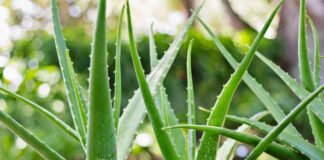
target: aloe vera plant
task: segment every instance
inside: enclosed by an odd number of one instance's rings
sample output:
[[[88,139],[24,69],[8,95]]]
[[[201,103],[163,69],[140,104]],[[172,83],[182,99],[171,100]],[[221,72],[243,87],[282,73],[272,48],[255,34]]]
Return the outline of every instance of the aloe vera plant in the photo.
[[[269,17],[241,62],[237,62],[230,53],[203,20],[197,17],[203,5],[198,7],[187,21],[185,26],[159,61],[157,56],[152,23],[149,34],[151,73],[145,75],[136,46],[132,23],[131,6],[127,0],[121,9],[118,23],[117,32],[115,66],[115,82],[113,99],[111,95],[107,60],[108,56],[106,40],[106,0],[98,0],[97,19],[92,44],[89,84],[89,100],[85,99],[71,60],[62,32],[56,0],[52,0],[52,17],[54,28],[54,37],[70,111],[74,126],[70,126],[48,110],[34,102],[5,88],[0,87],[0,93],[13,98],[24,103],[41,114],[72,138],[78,142],[83,150],[84,157],[89,160],[125,160],[131,148],[133,141],[144,118],[147,114],[164,159],[169,160],[227,160],[233,158],[235,149],[238,143],[243,143],[255,147],[247,159],[256,159],[264,152],[278,159],[311,159],[320,160],[324,159],[324,122],[323,99],[319,96],[324,88],[320,83],[320,59],[319,42],[315,26],[310,17],[308,17],[315,43],[314,66],[312,72],[308,58],[306,31],[306,0],[300,0],[299,44],[299,56],[301,83],[299,83],[263,55],[257,51],[259,45],[275,16],[285,1],[281,0]],[[224,57],[235,70],[217,98],[215,103],[211,110],[204,110],[209,117],[205,125],[196,125],[196,111],[192,65],[193,39],[189,44],[187,54],[187,124],[180,124],[170,104],[163,82],[185,38],[190,27],[196,19],[200,22]],[[247,71],[255,55],[273,70],[296,95],[301,101],[287,116],[278,104],[270,95]],[[123,96],[121,90],[122,85],[121,68],[121,59],[123,55],[121,48],[121,41],[124,15],[126,13],[129,44],[130,52],[139,88],[129,102],[121,115],[121,103]],[[247,84],[268,110],[256,114],[250,118],[238,117],[228,114],[233,96],[242,80]],[[65,159],[61,155],[9,115],[0,110],[0,121],[10,130],[25,141],[44,159],[55,160]],[[307,111],[315,143],[313,144],[304,139],[301,134],[291,123],[302,110]],[[242,124],[237,130],[225,129],[224,124],[227,120]],[[273,126],[260,122],[260,119],[269,114],[278,124]],[[253,128],[267,135],[264,137],[251,135],[248,131]],[[196,143],[196,130],[204,132],[198,147]],[[220,146],[220,136],[228,137],[224,143]],[[181,128],[188,129],[186,134]]]
[[[248,68],[253,58],[258,46],[264,35],[271,23],[274,17],[282,5],[284,1],[281,1],[274,11],[272,13],[264,26],[261,31],[256,38],[252,45],[252,46],[239,66],[235,71],[225,86],[224,84],[223,90],[217,98],[216,102],[212,109],[212,111],[207,121],[207,125],[217,126],[219,127],[223,126],[228,109],[232,98],[244,74]],[[197,159],[215,159],[216,154],[216,150],[218,146],[219,142],[219,136],[206,132],[203,136],[198,150]]]
[[[187,56],[187,78],[188,86],[187,84],[188,96],[188,101],[187,99],[188,107],[188,124],[194,124],[196,123],[195,108],[194,94],[193,85],[192,75],[191,64],[191,58],[192,46],[194,41],[192,40],[191,39],[189,46]],[[188,140],[187,144],[188,156],[188,160],[194,159],[195,154],[196,138],[196,134],[194,130],[188,130]]]

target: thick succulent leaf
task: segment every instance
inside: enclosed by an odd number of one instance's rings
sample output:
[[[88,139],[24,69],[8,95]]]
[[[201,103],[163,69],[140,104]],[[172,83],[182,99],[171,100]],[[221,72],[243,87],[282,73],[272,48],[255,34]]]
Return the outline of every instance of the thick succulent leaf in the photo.
[[[81,100],[80,102],[81,93],[82,92],[78,91],[79,87],[76,83],[75,77],[73,69],[74,68],[69,65],[69,57],[66,51],[67,51],[66,46],[64,39],[63,34],[61,30],[59,17],[58,13],[57,4],[56,0],[52,0],[52,17],[54,28],[54,38],[56,46],[57,52],[58,57],[64,82],[66,88],[69,104],[69,106],[75,127],[78,133],[80,138],[80,141],[84,146],[86,142],[86,124],[84,123],[86,120],[84,109],[84,103],[83,105]]]
[[[220,154],[217,154],[216,160],[229,160],[233,159],[234,153],[236,147],[238,142],[236,140],[232,139],[227,139],[223,144],[216,152]],[[267,111],[263,111],[254,115],[249,119],[254,120],[259,120],[263,118],[264,117],[270,113]],[[248,125],[243,124],[235,131],[243,133],[248,131],[250,128],[250,126]]]
[[[119,121],[117,132],[117,154],[118,160],[125,160],[130,150],[135,136],[139,127],[143,120],[146,113],[145,105],[141,94],[139,90],[137,90],[134,95],[130,100],[121,117]],[[190,27],[196,18],[202,6],[195,10],[192,15],[188,20],[185,27],[182,31],[176,38],[173,42],[170,47],[166,52],[162,59],[159,61],[157,65],[146,78],[149,84],[152,94],[155,95],[158,87],[165,77],[171,66],[178,52],[180,47],[184,40]]]
[[[318,87],[319,87],[320,83],[320,45],[318,36],[317,31],[317,30],[313,21],[311,18],[311,17],[308,16],[308,20],[313,34],[314,48],[314,70],[313,68],[314,78],[315,86]]]
[[[324,105],[319,98],[316,98],[310,105],[307,109],[307,113],[309,117],[310,121],[310,123],[315,140],[316,144],[323,149],[324,149],[324,139],[322,135],[321,135],[324,131],[324,113],[322,108]],[[294,79],[290,76],[278,66],[259,53],[255,54],[281,78],[290,89],[296,94],[299,99],[305,99],[309,93],[307,90]]]
[[[1,111],[0,112],[0,121],[10,129],[11,131],[22,139],[36,151],[39,155],[45,159],[50,160],[64,160],[64,158],[46,144],[42,141],[20,124],[7,114]]]
[[[254,149],[246,159],[249,160],[253,160],[258,158],[266,149],[275,139],[288,125],[290,123],[295,119],[298,114],[306,108],[308,104],[322,92],[324,88],[324,86],[321,86],[312,93],[305,99],[298,104],[282,121],[278,123],[278,125],[271,130],[262,140]]]
[[[256,146],[262,139],[259,137],[251,135],[244,133],[234,131],[229,129],[218,127],[202,125],[175,125],[177,126],[172,126],[164,129],[181,128],[185,128],[198,130],[211,133],[212,134],[218,134],[235,140],[241,142],[245,143],[252,146]],[[292,149],[280,144],[273,142],[269,148],[267,148],[266,152],[275,157],[279,159],[304,159],[306,158],[302,155],[297,153]]]
[[[281,7],[284,1],[282,0],[277,6],[271,14],[264,26],[260,32],[257,36],[248,52],[240,64],[235,71],[231,76],[229,80],[224,86],[220,94],[217,98],[216,102],[212,109],[211,113],[207,121],[207,125],[212,126],[216,126],[220,127],[223,126],[227,112],[233,96],[237,88],[241,81],[249,66],[252,61],[256,51],[264,35],[268,29],[274,17]],[[219,135],[216,134],[204,133],[202,137],[200,145],[198,150],[197,159],[200,160],[207,159],[214,160],[216,156],[216,152],[219,142]]]
[[[99,0],[98,3],[97,18],[92,44],[90,70],[89,93],[89,114],[88,123],[87,146],[87,159],[90,160],[105,159],[113,160],[117,159],[115,129],[113,119],[112,105],[111,100],[108,72],[107,60],[108,56],[107,52],[106,35],[106,0]]]
[[[153,27],[153,22],[150,27],[149,34],[149,47],[150,59],[150,63],[151,71],[158,63],[158,55],[156,50],[156,46],[154,38]]]
[[[281,121],[285,116],[284,112],[282,110],[278,104],[271,96],[268,91],[265,90],[260,83],[257,82],[255,78],[253,78],[248,72],[243,76],[243,80],[247,85],[255,94],[264,105],[270,112],[271,114],[277,122]],[[224,57],[234,69],[238,67],[238,63],[220,41],[218,38],[204,22],[200,19],[199,20],[208,33],[212,38],[215,44],[219,49]],[[300,135],[293,125],[289,125],[287,129],[289,133],[296,135]]]
[[[9,96],[18,100],[26,104],[31,107],[35,110],[40,113],[51,121],[60,128],[74,139],[78,141],[79,141],[79,136],[72,128],[59,118],[55,115],[50,112],[43,107],[40,106],[34,102],[22,96],[12,92],[8,90],[1,87],[0,86],[0,91],[4,92],[5,93]]]
[[[324,153],[323,151],[312,144],[308,142],[304,139],[291,134],[285,130],[277,137],[279,141],[290,146],[290,147],[294,148],[303,154],[310,158],[315,160],[319,160],[324,158]],[[246,124],[258,129],[265,133],[269,133],[274,127],[271,126],[262,122],[234,116],[229,116],[228,114],[227,118],[228,120],[233,121],[239,123]]]
[[[324,151],[324,135],[323,137],[324,129],[324,123],[322,123],[320,119],[309,109],[307,109],[307,113],[310,121],[310,126],[311,124],[312,131],[315,141],[316,146],[320,148]]]
[[[76,78],[76,74],[74,72],[73,65],[68,53],[69,53],[67,49],[66,53],[66,57],[68,64],[68,70],[70,73],[70,77],[73,77],[72,80],[73,87],[77,101],[77,106],[79,106],[79,108],[82,120],[84,125],[86,126],[87,123],[87,119],[86,110],[85,111],[86,107],[85,102],[83,95],[81,93],[81,87],[77,81]],[[87,129],[86,127],[84,128]]]
[[[307,36],[306,25],[306,0],[300,0],[299,22],[298,44],[298,55],[300,74],[302,83],[308,91],[312,91],[315,89],[315,85],[313,79],[310,64],[308,54]]]
[[[319,146],[323,146],[322,139],[323,141],[323,136],[321,136],[322,131],[324,127],[324,114],[323,109],[322,109],[324,105],[319,98],[316,98],[310,105],[307,109],[311,124],[312,129],[316,142]],[[278,66],[259,53],[255,54],[281,78],[290,89],[296,94],[299,99],[305,99],[310,93],[301,85]],[[314,114],[315,116],[312,115]]]
[[[162,116],[159,113],[158,109],[155,103],[153,95],[152,95],[148,84],[145,78],[144,70],[143,70],[137,50],[133,33],[131,16],[129,2],[127,1],[126,9],[127,9],[128,30],[129,34],[129,39],[131,55],[133,62],[136,75],[137,79],[141,92],[142,93],[148,115],[154,131],[157,141],[160,147],[160,149],[163,155],[164,159],[169,160],[179,159],[179,156],[177,152],[167,131],[161,129],[164,127],[164,124]]]
[[[125,5],[123,5],[119,17],[117,34],[116,47],[115,67],[115,82],[114,87],[115,85],[114,92],[114,118],[115,128],[119,127],[118,126],[119,119],[121,107],[121,99],[122,97],[121,86],[121,46],[122,45],[121,41],[123,18],[124,13]]]
[[[200,106],[201,107],[198,107],[199,110],[205,113],[211,114],[210,113],[212,112],[210,110]]]
[[[157,95],[156,93],[155,100],[156,104],[158,107],[160,114],[164,121],[166,127],[167,126],[172,125],[176,125],[178,124],[178,120],[174,113],[170,103],[168,99],[168,96],[162,82],[158,88]],[[181,155],[185,155],[185,137],[182,130],[180,129],[175,129],[170,131],[169,132],[170,136],[180,156]],[[152,69],[158,64],[158,60],[155,42],[154,39],[153,29],[153,25],[152,23],[149,34],[150,48],[150,59],[151,69]]]
[[[314,47],[314,70],[313,68],[315,86],[318,87],[319,87],[320,83],[320,76],[321,78],[320,71],[320,66],[321,68],[320,61],[320,45],[318,36],[316,28],[314,23],[311,18],[311,17],[308,16],[309,23],[312,30],[313,35]],[[309,118],[313,120],[314,123],[313,128],[314,128],[313,132],[316,131],[316,133],[324,133],[324,128],[322,123],[318,117],[317,117],[312,113],[308,113],[310,117]],[[316,145],[324,150],[324,137],[319,135],[315,137],[315,141]]]
[[[188,95],[187,99],[188,107],[188,114],[187,112],[188,120],[188,124],[196,124],[195,104],[194,93],[192,76],[191,61],[191,54],[192,50],[193,40],[191,40],[188,48],[187,57],[187,81],[187,89]],[[196,139],[196,134],[195,130],[189,129],[188,132],[187,152],[188,160],[193,160],[195,157]]]

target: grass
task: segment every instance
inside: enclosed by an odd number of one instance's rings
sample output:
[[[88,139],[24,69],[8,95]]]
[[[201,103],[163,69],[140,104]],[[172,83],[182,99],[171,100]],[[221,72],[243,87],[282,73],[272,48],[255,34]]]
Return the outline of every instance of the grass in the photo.
[[[171,160],[213,160],[232,159],[238,142],[255,147],[247,158],[248,160],[256,159],[264,152],[278,159],[312,159],[319,160],[324,159],[324,122],[323,99],[319,96],[324,88],[320,83],[320,49],[316,28],[310,17],[306,15],[306,0],[300,0],[300,14],[298,48],[301,83],[299,83],[259,52],[257,50],[273,19],[285,1],[281,0],[271,14],[241,62],[237,62],[217,37],[198,15],[204,4],[198,7],[187,21],[185,26],[172,43],[162,58],[158,59],[154,40],[153,23],[149,34],[151,73],[145,75],[136,46],[135,38],[133,32],[131,8],[128,2],[121,8],[117,30],[115,66],[115,82],[113,99],[110,92],[107,60],[108,56],[106,42],[106,0],[99,0],[96,24],[92,44],[89,84],[89,101],[84,99],[73,66],[62,32],[56,0],[52,0],[52,18],[54,26],[54,37],[70,111],[73,122],[73,128],[45,108],[22,96],[0,87],[0,92],[26,104],[46,117],[48,121],[54,124],[79,143],[83,149],[85,157],[89,160],[122,160],[126,159],[140,125],[147,113],[164,159]],[[187,124],[179,124],[177,119],[168,100],[168,96],[163,85],[163,81],[173,63],[189,29],[195,20],[199,21],[210,36],[224,57],[235,70],[217,98],[212,110],[203,109],[209,116],[206,125],[197,125],[195,113],[196,107],[194,93],[191,66],[191,54],[194,41],[190,41],[187,54],[187,77],[188,105]],[[274,71],[301,101],[287,116],[278,104],[270,95],[247,71],[255,55]],[[121,90],[121,59],[123,55],[121,51],[121,42],[124,14],[126,12],[129,43],[129,47],[139,87],[121,115],[121,101],[123,97]],[[246,83],[264,105],[268,111],[261,112],[250,118],[238,117],[228,114],[232,98],[241,82]],[[21,138],[45,159],[54,160],[65,158],[6,113],[0,110],[0,120],[8,129]],[[315,140],[315,144],[306,141],[291,123],[302,110],[307,111],[313,135]],[[314,65],[312,70],[309,60],[306,35],[306,27],[307,17],[311,28],[315,44]],[[259,121],[269,113],[278,124],[274,127]],[[226,129],[223,125],[226,120],[242,124],[237,130]],[[253,129],[266,133],[265,138],[249,134],[248,130]],[[204,132],[197,149],[196,138],[196,130]],[[224,143],[220,145],[220,135],[228,138]],[[189,129],[187,133],[183,132],[181,128]]]

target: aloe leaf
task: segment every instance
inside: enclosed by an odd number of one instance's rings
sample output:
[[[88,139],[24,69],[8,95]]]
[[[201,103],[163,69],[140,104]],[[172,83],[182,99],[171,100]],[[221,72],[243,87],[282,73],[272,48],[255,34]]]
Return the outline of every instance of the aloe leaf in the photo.
[[[74,129],[73,129],[63,121],[55,115],[50,112],[43,107],[40,106],[34,102],[22,96],[12,92],[8,90],[1,87],[0,86],[0,91],[4,92],[5,93],[9,96],[14,98],[26,104],[34,109],[40,113],[51,121],[74,139],[78,141],[79,141],[79,136],[75,131]]]
[[[77,91],[79,86],[77,86],[73,69],[74,68],[69,65],[69,57],[67,52],[66,45],[64,39],[63,34],[61,30],[59,17],[58,13],[57,4],[56,0],[52,0],[52,18],[54,26],[54,38],[56,46],[59,62],[60,64],[64,82],[67,92],[69,104],[69,106],[75,127],[79,135],[79,137],[84,149],[85,148],[84,146],[86,142],[86,124],[84,123],[86,120],[84,115],[86,115],[84,111],[84,107],[82,105],[82,101],[78,98],[82,97],[80,95],[81,92]]]
[[[320,148],[324,151],[324,135],[323,137],[324,129],[324,123],[322,123],[320,119],[311,111],[308,108],[307,112],[310,122],[312,130],[312,131],[315,141],[316,146]]]
[[[315,140],[316,144],[319,146],[323,149],[324,149],[324,139],[322,135],[321,135],[324,131],[324,113],[322,108],[324,104],[323,104],[319,98],[316,98],[310,105],[307,109],[307,113],[309,117],[312,130]],[[296,94],[299,99],[305,99],[310,93],[301,85],[278,66],[259,53],[257,53],[257,57],[260,59],[278,75],[292,91]]]
[[[153,127],[154,131],[156,137],[162,153],[164,158],[168,160],[170,160],[179,159],[179,155],[177,154],[176,149],[173,145],[170,137],[166,131],[165,130],[161,130],[164,126],[163,120],[159,113],[158,109],[154,101],[153,95],[152,95],[148,84],[145,78],[144,70],[143,70],[138,53],[136,48],[132,27],[132,23],[129,3],[127,0],[126,10],[127,9],[128,28],[130,45],[130,49],[133,62],[136,75],[143,98],[145,103],[149,118]]]
[[[124,13],[125,5],[123,5],[119,17],[117,34],[116,47],[115,67],[115,82],[114,101],[114,118],[115,128],[117,128],[120,114],[121,102],[122,93],[121,90],[121,44],[122,24],[123,24],[122,22]]]
[[[88,125],[87,146],[87,159],[90,160],[103,159],[112,160],[117,159],[115,129],[113,119],[111,99],[109,83],[108,74],[107,57],[108,59],[106,40],[106,0],[100,0],[98,6],[97,18],[92,45],[91,58],[90,73],[89,94],[90,100]]]
[[[160,97],[161,99],[161,104],[162,102],[161,106],[163,114],[163,118],[165,125],[165,126],[169,126],[170,125],[169,123],[169,119],[167,114],[168,110],[166,103],[167,102],[169,101],[167,100],[166,99],[166,93],[164,88],[160,88],[160,94],[158,94],[162,97]]]
[[[324,158],[324,152],[310,143],[308,142],[304,139],[303,138],[292,135],[285,130],[277,137],[279,139],[278,140],[294,148],[303,154],[312,159],[317,159],[319,160]],[[258,129],[267,134],[268,133],[273,129],[273,127],[264,123],[257,121],[239,117],[233,116],[227,116],[227,119],[238,123],[246,124]]]
[[[76,78],[76,74],[74,72],[73,65],[71,59],[70,60],[68,49],[66,52],[66,57],[68,64],[68,70],[70,73],[70,77],[72,77],[72,82],[75,95],[77,100],[77,104],[76,105],[80,107],[78,108],[80,112],[82,120],[82,122],[86,127],[87,121],[87,117],[85,109],[86,109],[85,101],[83,95],[81,93],[81,87],[77,81]],[[85,128],[86,130],[88,129],[86,128]]]
[[[34,148],[37,153],[45,159],[50,160],[64,160],[64,158],[46,144],[30,132],[24,127],[7,114],[1,111],[0,112],[0,121],[4,124],[15,134],[21,138],[29,145],[33,148]]]
[[[270,60],[258,52],[256,54],[259,59],[261,60],[278,75],[285,83],[296,95],[299,99],[303,99],[306,98],[309,93],[306,89],[301,86],[298,82],[282,69]],[[311,104],[310,108],[314,113],[320,119],[323,124],[324,122],[324,113],[321,108],[323,105],[317,97]]]
[[[188,107],[188,124],[194,124],[196,123],[195,108],[194,94],[193,85],[192,75],[191,62],[192,47],[193,43],[193,38],[190,42],[188,49],[187,56],[187,83],[188,101],[187,99]],[[193,160],[195,156],[196,138],[196,134],[195,130],[189,129],[188,132],[188,139],[187,146],[188,154],[188,160]]]
[[[212,112],[210,110],[200,106],[201,107],[198,107],[199,110],[205,113],[211,114],[210,113]]]
[[[238,141],[245,143],[252,146],[256,146],[262,139],[259,137],[251,135],[244,133],[234,131],[229,129],[218,127],[213,126],[197,125],[175,125],[177,126],[172,126],[164,129],[183,128],[185,128],[198,130],[214,134],[222,135],[235,140]],[[303,159],[306,158],[297,153],[292,149],[286,147],[277,143],[273,142],[270,147],[267,148],[266,152],[270,154],[279,159]]]
[[[178,120],[174,113],[170,103],[168,99],[168,94],[167,96],[166,90],[163,85],[163,80],[158,88],[158,89],[157,93],[155,97],[155,101],[157,105],[160,112],[161,118],[162,116],[166,127],[167,126],[172,125],[176,125],[178,124]],[[180,129],[175,129],[168,132],[169,133],[172,140],[173,144],[176,148],[180,156],[182,155],[184,156],[186,152],[185,147],[185,137],[182,130]],[[153,25],[152,23],[149,34],[150,42],[150,59],[151,69],[153,69],[158,63],[158,61],[156,47],[154,39],[153,30]]]
[[[320,45],[316,28],[314,23],[311,18],[311,17],[308,16],[308,21],[310,25],[311,29],[313,33],[314,45],[314,70],[313,68],[315,86],[318,87],[319,87],[320,83]],[[322,123],[319,118],[316,117],[316,115],[308,110],[307,112],[310,120],[311,122],[312,130],[314,134],[315,140],[316,145],[322,149],[323,151],[324,149],[324,137],[320,135],[322,134],[320,133],[324,133],[324,127]]]
[[[236,140],[232,139],[227,139],[223,144],[217,151],[217,153],[221,153],[222,154],[217,154],[216,160],[229,160],[233,159],[233,154],[237,145],[238,142]],[[254,115],[249,119],[254,120],[259,120],[263,118],[264,117],[270,113],[267,111],[263,111]],[[250,129],[250,126],[248,125],[243,124],[235,131],[243,133],[246,132]]]
[[[150,64],[151,70],[153,70],[154,66],[155,68],[158,63],[158,57],[156,49],[156,46],[154,38],[153,28],[153,24],[152,22],[150,27],[149,34],[149,44],[150,60]]]
[[[143,120],[146,113],[145,105],[141,94],[139,90],[137,90],[134,95],[130,100],[121,117],[119,120],[119,123],[117,131],[117,154],[118,160],[122,160],[126,159],[127,155],[129,152],[135,136],[139,127]],[[199,8],[194,11],[192,15],[187,21],[185,27],[181,32],[175,39],[163,57],[156,66],[147,77],[147,80],[149,84],[152,94],[155,95],[158,87],[165,77],[171,66],[178,52],[180,47],[183,42],[186,35],[190,27],[193,23],[198,14],[202,7],[202,4]]]
[[[296,106],[279,124],[270,131],[254,149],[246,159],[249,160],[253,160],[259,157],[265,150],[274,140],[284,129],[288,124],[292,122],[297,115],[304,109],[306,108],[308,104],[322,92],[324,88],[324,86],[321,86],[312,93],[305,99]]]
[[[313,80],[312,77],[311,69],[309,61],[308,52],[307,38],[306,27],[306,0],[300,0],[300,6],[299,25],[298,44],[298,56],[300,71],[301,80],[303,84],[308,91],[312,91],[315,89],[315,85]]]
[[[281,121],[285,116],[284,112],[282,110],[276,101],[270,96],[269,92],[264,89],[261,84],[257,82],[255,78],[252,77],[249,73],[245,73],[244,77],[243,75],[243,80],[247,85],[255,94],[264,105],[270,112],[271,114],[277,122]],[[206,30],[211,37],[215,44],[219,49],[224,57],[235,70],[238,66],[238,63],[220,41],[218,38],[204,22],[200,19],[199,20],[200,22]],[[287,129],[289,133],[290,133],[294,135],[300,135],[299,133],[293,125],[289,125]]]
[[[227,112],[233,96],[236,90],[248,68],[254,56],[258,46],[263,37],[270,25],[274,17],[283,4],[284,0],[282,0],[271,14],[264,26],[254,41],[251,48],[246,55],[243,60],[233,74],[232,74],[230,79],[225,85],[219,96],[218,96],[215,104],[212,109],[212,111],[207,121],[207,125],[212,126],[219,126],[217,127],[223,126]],[[204,133],[198,150],[197,159],[199,160],[203,159],[207,159],[214,160],[216,156],[216,150],[218,146],[219,142],[219,135],[216,134]]]
[[[313,34],[314,46],[314,68],[313,70],[314,74],[314,78],[315,86],[318,87],[319,87],[320,83],[320,45],[318,36],[317,31],[317,30],[313,21],[311,18],[312,17],[306,16],[308,17],[308,21],[310,25]]]

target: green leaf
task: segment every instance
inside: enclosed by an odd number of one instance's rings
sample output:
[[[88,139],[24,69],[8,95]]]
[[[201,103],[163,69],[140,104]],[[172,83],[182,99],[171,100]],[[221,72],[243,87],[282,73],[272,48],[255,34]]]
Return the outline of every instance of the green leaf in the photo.
[[[235,140],[238,141],[245,143],[252,146],[256,146],[262,139],[259,137],[251,135],[244,133],[238,132],[224,128],[211,126],[199,125],[175,125],[177,126],[172,126],[164,129],[183,128],[185,128],[198,130],[210,133],[211,134],[215,134],[222,135]],[[287,147],[276,143],[272,143],[269,148],[267,148],[266,152],[275,157],[279,159],[287,159],[287,157],[291,158],[292,159],[304,159],[306,158],[297,153],[293,150],[291,148],[287,148]]]
[[[312,93],[305,99],[296,106],[278,125],[269,132],[255,148],[246,159],[249,160],[253,160],[258,158],[274,140],[288,125],[288,124],[292,122],[299,113],[306,108],[308,104],[322,92],[324,88],[324,86],[322,86],[320,87]]]
[[[315,86],[318,87],[319,87],[320,83],[320,45],[318,36],[317,31],[317,30],[313,21],[311,18],[312,17],[306,16],[308,17],[308,21],[310,25],[313,34],[314,48],[314,68],[313,70],[314,74],[314,78]]]
[[[150,49],[149,47],[150,51],[149,49],[150,53],[150,64],[151,70],[153,70],[154,66],[155,68],[158,63],[158,57],[156,49],[156,46],[154,38],[153,27],[153,22],[150,27],[149,34],[149,45]]]
[[[192,76],[191,61],[191,55],[193,42],[193,38],[190,42],[188,49],[187,56],[187,83],[188,101],[187,99],[188,107],[188,114],[187,112],[188,120],[188,124],[196,124],[195,108],[195,104],[194,93]],[[188,140],[187,144],[188,156],[188,160],[193,160],[195,157],[196,139],[196,133],[194,130],[190,129],[188,131]]]
[[[312,159],[323,159],[324,157],[324,152],[319,149],[312,144],[311,144],[301,137],[298,137],[289,133],[285,130],[277,137],[279,141],[290,146],[290,147],[294,148],[303,154],[307,156]],[[268,133],[273,129],[273,127],[264,123],[257,121],[239,117],[233,116],[227,116],[227,120],[228,120],[243,124],[246,124],[258,129],[267,134]]]
[[[173,125],[177,125],[178,124],[178,120],[174,113],[170,103],[168,99],[168,96],[165,89],[163,85],[163,81],[162,81],[155,96],[155,100],[157,107],[158,105],[159,112],[165,124],[165,126]],[[185,145],[185,137],[182,130],[180,129],[175,129],[168,132],[169,133],[172,140],[173,144],[176,148],[180,156],[184,156],[186,152]],[[152,23],[149,34],[150,42],[150,54],[151,70],[158,64],[158,60],[157,55],[153,32],[153,25]]]
[[[316,146],[320,148],[324,151],[324,135],[323,137],[324,129],[324,123],[322,123],[320,119],[311,111],[308,108],[307,112],[310,122],[312,130],[312,131],[315,141]]]
[[[21,138],[29,145],[33,148],[34,148],[37,153],[45,159],[50,160],[63,160],[65,159],[46,144],[30,132],[20,124],[7,114],[1,111],[0,112],[0,121],[4,124],[15,134]]]
[[[90,99],[89,114],[88,128],[87,143],[87,159],[90,160],[98,160],[96,159],[105,160],[112,160],[117,159],[115,130],[112,109],[110,90],[109,83],[108,74],[107,57],[108,59],[106,40],[106,0],[100,0],[98,5],[97,20],[95,28],[94,35],[92,42],[91,60],[90,69],[89,95]]]
[[[68,64],[68,70],[70,73],[70,77],[72,77],[72,85],[74,90],[73,90],[75,94],[77,101],[76,100],[77,104],[76,105],[80,107],[78,108],[80,112],[83,124],[86,126],[87,123],[87,118],[85,108],[86,110],[85,100],[82,94],[81,93],[81,87],[77,81],[76,78],[76,74],[74,72],[73,65],[71,59],[70,60],[68,49],[66,52],[66,57]],[[86,127],[84,128],[87,129]]]
[[[220,154],[217,154],[216,160],[229,160],[233,159],[233,154],[237,145],[238,142],[236,140],[232,139],[227,139],[227,140],[223,142],[223,144],[216,152]],[[263,111],[256,114],[249,119],[254,120],[259,120],[263,118],[264,117],[270,113],[267,111]],[[244,124],[242,125],[235,131],[243,133],[248,131],[250,128],[250,126],[248,125],[244,125]]]
[[[59,17],[58,13],[57,4],[56,0],[52,0],[52,18],[54,26],[54,38],[56,46],[58,58],[60,64],[64,82],[66,88],[69,104],[69,106],[75,127],[79,135],[81,144],[83,145],[83,149],[85,149],[84,144],[85,146],[86,140],[86,119],[86,114],[84,110],[84,104],[82,104],[80,92],[76,81],[73,69],[69,61],[69,57],[67,52],[66,45],[64,39],[63,34],[61,30]]]
[[[150,121],[153,127],[154,131],[156,137],[162,153],[164,158],[167,160],[172,160],[179,159],[179,155],[178,155],[175,147],[173,146],[172,141],[169,135],[165,130],[161,130],[164,126],[163,120],[159,113],[158,109],[154,101],[153,95],[152,95],[148,84],[145,78],[144,70],[143,70],[138,53],[137,52],[136,46],[133,33],[131,16],[129,3],[127,0],[127,4],[126,6],[127,10],[128,28],[130,45],[130,49],[133,62],[136,75],[146,107]]]
[[[311,27],[312,33],[313,31],[314,50],[314,67],[313,71],[314,77],[315,86],[318,87],[319,87],[320,83],[320,45],[316,28],[314,23],[311,18],[312,17],[307,16],[308,18],[309,23]],[[308,115],[311,122],[312,130],[314,134],[315,140],[316,145],[324,150],[324,137],[320,134],[323,133],[324,133],[324,126],[318,117],[308,110]]]
[[[79,141],[79,136],[75,131],[74,129],[73,129],[69,126],[63,121],[59,118],[43,107],[40,106],[34,102],[22,96],[12,92],[8,90],[1,87],[0,86],[0,91],[4,92],[5,93],[9,96],[18,100],[26,104],[31,107],[35,110],[37,111],[47,118],[56,125],[73,138],[78,141]]]
[[[243,75],[243,80],[247,85],[255,94],[264,105],[270,112],[271,114],[277,122],[281,121],[285,116],[284,112],[282,110],[278,104],[262,86],[261,84],[257,82],[255,78],[252,77],[249,73],[245,73],[244,77]],[[238,66],[238,63],[229,52],[207,25],[200,19],[199,20],[208,33],[212,38],[215,44],[219,49],[224,57],[235,70]],[[300,135],[293,125],[289,125],[287,129],[291,134],[296,135]]]
[[[315,140],[318,146],[322,146],[323,150],[324,148],[324,139],[322,135],[321,135],[324,131],[324,113],[322,108],[324,104],[323,104],[319,98],[316,98],[310,105],[307,109],[307,111]],[[296,95],[299,99],[305,99],[310,93],[301,85],[294,79],[291,77],[284,71],[278,66],[259,53],[256,53],[257,57],[260,59],[278,75],[285,83]]]
[[[308,91],[312,91],[315,89],[315,85],[313,80],[312,77],[311,68],[309,63],[308,52],[307,38],[306,25],[306,0],[300,0],[300,6],[299,25],[298,44],[298,56],[300,71],[301,80],[303,84]]]
[[[114,102],[114,118],[115,128],[119,127],[118,126],[119,118],[120,115],[121,101],[122,94],[121,89],[121,48],[122,42],[121,44],[122,25],[123,24],[122,22],[124,13],[125,5],[123,5],[119,17],[117,34],[116,47],[115,67],[115,83]]]
[[[207,125],[211,126],[215,126],[222,127],[233,96],[236,90],[248,68],[254,56],[258,46],[263,37],[270,25],[274,17],[283,4],[284,0],[278,4],[278,5],[272,13],[266,22],[264,26],[254,41],[251,47],[241,63],[232,75],[228,82],[224,85],[223,89],[220,94],[217,98],[216,102],[212,109],[212,111],[207,121]],[[197,159],[199,160],[206,159],[210,160],[214,160],[216,156],[216,151],[218,147],[219,141],[219,135],[216,134],[204,133],[198,150]]]
[[[137,131],[145,116],[146,112],[145,105],[141,94],[139,90],[137,90],[134,95],[130,100],[121,117],[119,123],[117,131],[117,154],[118,160],[122,160],[126,159],[128,153],[129,153],[135,134],[136,136]],[[156,66],[147,77],[147,80],[149,84],[152,94],[155,95],[158,87],[165,77],[171,66],[178,52],[180,47],[184,40],[190,27],[193,23],[202,6],[202,5],[197,9],[196,9],[186,23],[185,28],[181,32],[175,39],[168,49],[163,57]]]
[[[199,110],[205,113],[206,113],[210,114],[211,112],[211,111],[205,108],[200,106],[201,107],[198,107]]]

